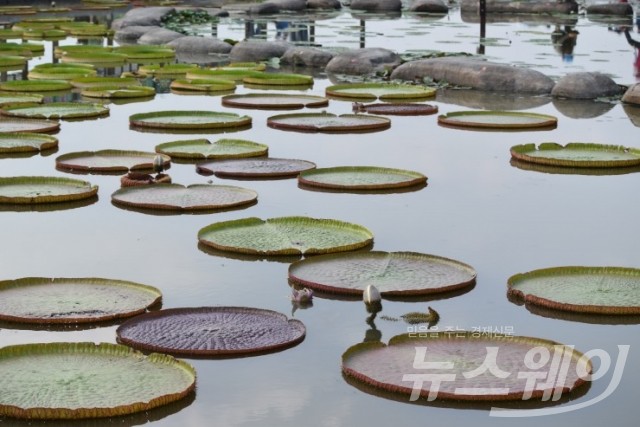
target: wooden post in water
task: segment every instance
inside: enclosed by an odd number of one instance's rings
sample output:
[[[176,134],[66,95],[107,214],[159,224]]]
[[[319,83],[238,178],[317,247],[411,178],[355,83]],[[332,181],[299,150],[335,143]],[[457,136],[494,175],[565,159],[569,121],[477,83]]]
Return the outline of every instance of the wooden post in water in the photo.
[[[485,54],[485,49],[484,40],[486,36],[486,0],[479,0],[479,5],[480,27],[480,41],[479,46],[477,52],[479,54]]]
[[[365,48],[365,44],[366,34],[365,36],[366,29],[366,25],[365,20],[360,19],[360,26],[359,31],[360,29],[359,36],[359,47],[361,48]]]

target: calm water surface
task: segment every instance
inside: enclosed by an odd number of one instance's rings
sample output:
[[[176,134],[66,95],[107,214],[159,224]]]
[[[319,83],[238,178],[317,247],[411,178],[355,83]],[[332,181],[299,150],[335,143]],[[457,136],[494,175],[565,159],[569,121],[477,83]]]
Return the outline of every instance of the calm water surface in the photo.
[[[199,176],[192,164],[173,164],[169,172],[175,183],[188,184],[209,182],[243,186],[259,192],[259,202],[249,208],[203,215],[153,215],[116,208],[109,197],[119,186],[119,176],[75,175],[100,186],[98,201],[85,207],[47,212],[18,211],[6,206],[0,212],[0,252],[3,280],[31,276],[58,277],[100,277],[129,280],[156,286],[164,293],[164,308],[213,305],[245,305],[292,313],[287,276],[288,260],[249,260],[211,254],[197,247],[197,231],[210,223],[253,216],[264,218],[297,215],[339,219],[364,225],[375,233],[374,250],[423,252],[456,259],[474,266],[479,274],[474,290],[454,298],[425,302],[383,301],[383,315],[394,316],[432,306],[441,314],[440,328],[510,327],[516,334],[556,340],[583,351],[602,349],[612,356],[612,366],[603,377],[558,408],[588,401],[602,395],[611,381],[619,344],[631,346],[619,387],[600,403],[558,415],[512,419],[492,418],[488,409],[462,405],[419,405],[364,392],[347,383],[341,375],[340,358],[345,349],[371,335],[362,302],[315,298],[313,307],[292,314],[307,325],[307,337],[300,345],[282,352],[257,357],[221,360],[192,360],[199,374],[195,399],[144,414],[110,420],[82,421],[75,426],[140,425],[150,421],[159,426],[300,426],[470,425],[481,426],[539,425],[632,426],[639,414],[636,389],[640,376],[640,320],[631,319],[625,324],[607,324],[601,319],[561,319],[534,314],[506,300],[506,280],[515,273],[562,265],[640,267],[638,219],[640,215],[639,172],[601,176],[538,172],[512,166],[508,147],[518,144],[554,141],[563,144],[574,141],[620,144],[640,149],[639,130],[630,119],[639,112],[618,103],[568,102],[446,91],[429,103],[439,106],[440,114],[472,108],[518,109],[558,116],[558,128],[545,131],[509,132],[480,132],[439,127],[435,116],[393,117],[390,130],[365,134],[307,134],[274,130],[265,125],[269,112],[222,108],[219,97],[160,94],[152,101],[111,106],[110,118],[62,123],[59,152],[50,155],[0,159],[0,176],[43,175],[74,177],[55,169],[55,156],[70,152],[108,148],[153,151],[156,144],[182,139],[235,137],[268,144],[270,156],[306,159],[320,166],[367,165],[409,169],[427,174],[430,184],[419,191],[380,195],[302,191],[294,180],[240,181]],[[486,55],[489,59],[534,67],[554,77],[581,70],[606,72],[621,84],[634,83],[634,52],[621,35],[581,15],[575,24],[580,33],[572,62],[564,62],[551,43],[552,23],[494,22],[487,26]],[[463,22],[455,9],[442,19],[409,17],[367,22],[367,46],[381,46],[399,50],[435,50],[476,52],[478,24]],[[253,116],[252,129],[232,133],[182,135],[140,132],[128,128],[130,114],[169,109],[231,111]],[[115,341],[115,326],[64,332],[24,330],[1,325],[0,345],[56,341]],[[345,11],[317,24],[316,38],[320,44],[357,48],[360,22]],[[378,319],[375,324],[384,341],[407,330],[406,324]],[[242,38],[243,26],[236,20],[226,20],[218,27],[219,36]],[[327,110],[336,113],[350,113],[352,103],[333,100]],[[322,95],[329,81],[319,76],[309,94]],[[12,419],[0,419],[2,425],[28,425]],[[250,92],[240,86],[236,93]]]

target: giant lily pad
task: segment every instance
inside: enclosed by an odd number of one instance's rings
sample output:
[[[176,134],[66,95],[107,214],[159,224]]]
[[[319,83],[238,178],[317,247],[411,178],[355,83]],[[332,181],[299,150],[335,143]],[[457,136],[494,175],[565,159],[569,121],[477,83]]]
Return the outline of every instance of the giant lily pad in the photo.
[[[306,186],[335,189],[354,190],[375,190],[408,187],[425,184],[427,180],[426,176],[417,172],[406,170],[388,168],[364,166],[345,166],[343,167],[321,168],[302,172],[298,177],[299,183]]]
[[[0,71],[10,71],[21,70],[27,62],[27,59],[21,56],[0,56]]]
[[[116,331],[120,342],[138,348],[150,351],[159,351],[172,354],[192,356],[240,356],[281,350],[298,344],[304,339],[306,331],[303,323],[294,319],[287,319],[286,315],[270,310],[242,307],[201,307],[170,309],[141,315],[122,324]]]
[[[509,296],[528,303],[553,309],[581,313],[619,315],[640,314],[640,269],[616,267],[586,267],[568,266],[536,270],[512,276],[508,281],[508,290]]]
[[[94,52],[89,51],[87,52],[71,52],[64,54],[61,58],[61,63],[76,63],[93,64],[97,65],[101,64],[118,65],[124,64],[127,58],[127,55],[111,52],[100,52],[102,51]]]
[[[365,253],[337,254],[323,255],[295,262],[289,267],[289,279],[293,282],[322,292],[360,296],[368,285],[375,285],[383,296],[415,296],[436,294],[464,289],[475,283],[476,273],[473,267],[455,260],[432,255],[410,252],[390,252],[373,251]]]
[[[222,105],[229,107],[247,108],[254,109],[298,109],[306,107],[310,108],[317,107],[323,107],[328,105],[328,99],[323,97],[311,95],[303,95],[279,93],[270,94],[268,93],[252,93],[254,94],[230,95],[222,97]]]
[[[573,391],[587,381],[592,368],[590,360],[572,348],[552,341],[535,338],[514,336],[489,336],[467,332],[455,331],[435,333],[399,335],[391,338],[388,345],[378,342],[364,342],[351,347],[342,355],[342,370],[345,375],[375,388],[407,396],[409,400],[416,400],[420,397],[429,400],[493,401],[540,399],[549,401],[551,396]],[[551,366],[561,360],[565,375],[555,377],[558,369]],[[535,378],[546,378],[553,375],[554,380],[545,382],[539,381],[530,382]]]
[[[171,89],[180,91],[201,92],[226,92],[235,90],[236,86],[235,82],[229,80],[215,79],[177,79],[172,81],[170,85]]]
[[[373,234],[367,229],[361,225],[330,219],[320,219],[305,217],[283,217],[264,220],[252,217],[236,220],[214,223],[201,229],[198,234],[198,238],[201,243],[218,250],[265,256],[280,255],[308,255],[347,251],[369,246],[373,241]]]
[[[91,67],[81,66],[85,64],[55,64],[53,65],[61,65],[57,67],[36,67],[27,73],[30,80],[64,80],[69,81],[80,77],[97,76],[97,71]]]
[[[519,129],[546,128],[555,127],[557,124],[557,118],[553,116],[549,115],[526,112],[498,111],[460,111],[438,116],[438,123],[444,125],[455,127],[470,128],[505,129]]]
[[[390,127],[391,121],[387,118],[376,116],[349,114],[345,114],[338,116],[331,113],[321,112],[323,113],[308,113],[288,114],[272,116],[267,119],[267,125],[272,128],[307,132],[360,132],[384,130]]]
[[[134,63],[138,60],[154,60],[158,62],[162,59],[167,60],[175,57],[175,50],[166,46],[146,45],[129,45],[125,46],[121,46],[113,48],[113,52],[127,55],[128,61]]]
[[[50,343],[9,346],[0,349],[0,375],[3,379],[3,391],[0,397],[0,415],[31,419],[73,419],[117,416],[147,410],[182,399],[195,389],[195,370],[191,365],[167,355],[159,354],[145,355],[126,346],[103,343]]]
[[[640,165],[640,150],[619,146],[585,143],[569,143],[564,146],[552,142],[540,144],[536,149],[535,144],[524,144],[511,147],[511,153],[512,157],[522,161],[544,165],[581,168],[597,168],[630,167]]]
[[[381,83],[355,83],[351,84],[342,84],[330,86],[326,88],[326,94],[333,97],[347,99],[374,99],[378,98],[382,100],[403,99],[420,99],[429,98],[435,96],[436,89],[423,86],[403,84]]]
[[[294,86],[308,86],[313,84],[313,77],[308,75],[296,74],[268,73],[254,73],[243,78],[242,81],[245,83],[256,85]]]
[[[83,89],[106,86],[116,86],[121,88],[133,86],[140,87],[141,85],[140,81],[134,78],[116,77],[82,77],[70,81],[69,83],[74,87]]]
[[[201,184],[196,184],[185,187],[179,184],[158,184],[153,185],[121,188],[112,194],[112,201],[118,205],[139,208],[187,211],[218,209],[223,209],[250,204],[256,201],[258,195],[255,191],[240,187],[232,186]]]
[[[213,159],[218,160],[242,158],[266,156],[268,153],[268,146],[250,141],[235,139],[222,139],[212,142],[207,139],[195,139],[191,140],[183,140],[164,143],[156,146],[157,153],[165,154],[173,158],[190,159]]]
[[[263,72],[245,69],[195,69],[187,72],[185,77],[188,79],[215,79],[228,80],[236,82],[243,81],[244,78],[263,74]]]
[[[98,190],[98,186],[92,186],[89,182],[78,180],[59,177],[49,177],[25,176],[23,177],[12,177],[0,178],[0,203],[21,204],[35,204],[61,202],[66,202],[87,199],[95,196]]]
[[[155,96],[156,93],[154,88],[145,86],[130,86],[126,87],[112,86],[97,86],[81,90],[81,95],[85,97],[94,98],[122,99],[137,98],[147,98]]]
[[[27,105],[6,106],[0,109],[0,114],[12,117],[25,118],[54,119],[76,119],[100,117],[109,115],[109,108],[99,104],[63,102],[50,102],[52,103]]]
[[[38,133],[56,132],[60,127],[59,121],[49,120],[17,119],[5,118],[0,118],[0,133],[33,132]]]
[[[58,145],[58,139],[52,136],[34,133],[0,133],[0,153],[32,152],[36,152],[56,148]]]
[[[44,97],[38,94],[20,93],[5,93],[0,95],[0,107],[7,105],[28,104],[38,103],[42,103]]]
[[[173,129],[215,129],[224,128],[243,127],[251,124],[252,120],[250,116],[242,116],[232,113],[208,111],[160,111],[156,112],[134,114],[130,116],[130,125],[135,126],[152,128]]]
[[[5,91],[18,92],[48,92],[69,90],[73,87],[69,82],[61,80],[14,80],[0,83],[0,89]]]
[[[124,173],[130,170],[136,171],[141,170],[152,170],[155,158],[157,154],[149,152],[118,150],[102,150],[94,152],[89,151],[81,152],[77,152],[64,154],[56,158],[56,168],[76,172],[89,173],[112,172],[120,172]],[[159,155],[163,157],[163,165],[166,169],[170,163],[170,157],[165,155]]]
[[[198,69],[198,66],[194,64],[189,64],[180,63],[176,64],[154,64],[144,65],[139,67],[139,71],[144,74],[155,76],[159,78],[166,78],[174,76],[184,76],[187,72]]]
[[[51,278],[29,277],[14,280],[0,281],[0,320],[27,323],[86,323],[118,319],[143,313],[150,307],[161,302],[161,292],[156,288],[132,282],[97,278]]]
[[[353,106],[353,112],[363,112],[375,114],[390,115],[430,115],[438,112],[438,107],[430,104],[408,103],[386,103],[364,104],[356,102]]]
[[[314,163],[308,161],[295,159],[269,158],[250,158],[248,159],[238,159],[201,163],[197,165],[196,169],[198,173],[205,175],[209,175],[213,174],[219,177],[240,178],[284,178],[297,176],[300,172],[317,167]]]

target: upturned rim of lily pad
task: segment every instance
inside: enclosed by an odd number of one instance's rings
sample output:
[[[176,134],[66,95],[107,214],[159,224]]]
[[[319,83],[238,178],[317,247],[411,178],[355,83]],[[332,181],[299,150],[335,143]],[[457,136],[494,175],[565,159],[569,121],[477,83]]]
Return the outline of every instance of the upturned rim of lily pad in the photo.
[[[106,85],[104,86],[95,86],[87,88],[81,90],[81,95],[90,98],[115,99],[140,98],[150,98],[155,96],[156,92],[155,88],[146,86],[135,86],[131,85],[127,86],[112,86]]]
[[[73,87],[83,89],[102,86],[109,86],[128,87],[132,86],[137,87],[143,86],[137,78],[118,77],[82,77],[68,81]]]
[[[542,165],[579,168],[606,168],[629,167],[640,166],[640,149],[621,146],[592,143],[573,142],[563,145],[552,142],[541,143],[537,146],[532,143],[512,146],[510,150],[512,157],[518,160]],[[576,158],[567,158],[562,155],[573,151],[580,152],[588,152],[593,154],[592,158],[583,158],[583,156]],[[625,158],[608,158],[598,159],[596,153],[601,153],[627,157]],[[535,155],[543,152],[545,156]],[[554,158],[553,153],[559,154]]]
[[[327,107],[330,101],[324,97],[314,95],[279,93],[250,93],[246,94],[229,95],[223,96],[221,102],[223,106],[250,109],[292,109]],[[256,99],[267,99],[267,101],[263,102],[255,102]],[[275,102],[269,102],[268,99],[276,100]]]
[[[78,52],[71,52],[63,54],[60,59],[62,63],[84,63],[97,64],[101,63],[118,64],[124,64],[127,58],[127,55],[111,52],[93,52],[89,51],[85,52],[80,51]]]
[[[252,157],[250,158],[219,160],[197,164],[196,170],[199,174],[230,178],[289,178],[296,177],[303,171],[316,168],[316,164],[307,160],[263,157]],[[252,166],[258,164],[257,169],[252,167]],[[285,166],[284,170],[281,166]]]
[[[140,352],[127,346],[107,343],[80,342],[46,343],[16,345],[0,348],[0,361],[7,361],[36,356],[39,364],[45,362],[42,358],[47,356],[66,355],[78,357],[82,355],[88,358],[97,358],[93,364],[96,368],[95,374],[104,378],[97,378],[98,381],[108,381],[108,373],[100,375],[99,371],[109,364],[119,364],[118,359],[129,359],[137,362],[130,368],[133,374],[141,369],[141,364],[161,365],[164,369],[156,370],[156,374],[162,376],[165,371],[169,369],[179,372],[184,384],[175,384],[176,378],[169,379],[171,383],[171,390],[163,390],[152,398],[131,397],[130,401],[116,406],[93,407],[81,407],[73,408],[52,406],[48,407],[40,404],[36,407],[21,407],[17,405],[4,403],[4,399],[0,399],[0,414],[16,418],[33,419],[64,419],[68,420],[119,416],[144,411],[179,400],[192,393],[195,388],[196,376],[195,369],[189,364],[168,355],[156,353],[146,356]],[[68,369],[72,370],[78,363],[69,363]],[[56,370],[64,367],[58,365],[50,368]],[[121,397],[124,390],[116,390]],[[93,377],[84,372],[85,378]],[[28,366],[32,366],[34,362],[29,362]],[[16,369],[14,362],[11,369]]]
[[[95,76],[97,75],[97,71],[93,69],[77,67],[55,67],[57,68],[43,69],[39,69],[35,68],[28,72],[28,76],[29,80],[72,80],[80,77]],[[65,65],[74,65],[72,64],[62,64]]]
[[[162,302],[162,293],[155,287],[129,281],[90,277],[86,278],[61,278],[25,277],[20,279],[0,281],[0,296],[9,291],[19,291],[34,286],[39,288],[43,286],[54,288],[60,285],[70,284],[78,287],[76,291],[86,296],[91,293],[91,287],[112,288],[116,293],[118,289],[126,289],[130,292],[143,296],[144,303],[136,307],[131,307],[123,311],[107,306],[97,309],[96,306],[86,307],[79,305],[74,305],[73,312],[65,311],[48,312],[48,316],[38,315],[32,312],[24,313],[5,311],[0,311],[0,320],[10,322],[44,324],[61,324],[94,323],[130,317],[146,312],[150,308]],[[48,296],[44,295],[38,301],[38,309],[47,304],[45,300]],[[53,306],[61,297],[62,293],[48,297],[53,299]],[[5,294],[3,298],[3,305],[7,303]],[[30,299],[30,303],[35,303],[36,300]],[[81,314],[88,310],[87,315]]]
[[[354,105],[354,111],[374,114],[407,116],[420,115],[430,115],[438,113],[438,106],[429,104],[412,103],[408,103],[385,103],[363,104]]]
[[[219,79],[176,79],[171,82],[170,87],[173,90],[177,90],[199,92],[224,92],[236,90],[236,85],[234,81]]]
[[[350,83],[328,86],[325,90],[326,95],[338,99],[358,100],[367,99],[393,100],[412,99],[425,99],[434,97],[437,89],[428,87],[398,83],[374,83]],[[390,93],[378,95],[374,93],[363,92],[355,93],[343,92],[351,89],[388,89]]]
[[[269,147],[266,145],[247,140],[225,138],[212,142],[204,138],[196,139],[172,141],[156,145],[156,153],[165,154],[173,158],[199,160],[214,159],[221,160],[260,157],[267,156]],[[215,146],[243,146],[254,150],[251,150],[235,154],[221,153],[223,154],[209,153],[205,154],[197,151],[188,152],[171,150],[177,147],[210,147]]]
[[[0,177],[0,203],[9,204],[38,204],[49,203],[68,202],[91,198],[96,195],[98,191],[98,187],[86,181],[61,177],[33,176],[20,176],[16,177]],[[7,196],[2,194],[2,186],[19,186],[22,185],[30,186],[47,185],[53,185],[63,187],[70,187],[77,191],[72,193],[52,194],[37,194],[33,195],[27,194]]]
[[[290,86],[308,86],[313,85],[314,80],[312,76],[300,74],[270,73],[263,72],[250,75],[243,77],[242,81],[246,84],[261,85]]]
[[[597,283],[602,283],[602,277],[619,277],[630,283],[638,282],[637,288],[640,292],[640,269],[623,267],[601,266],[592,267],[582,266],[564,266],[558,267],[545,268],[517,274],[510,277],[507,282],[508,290],[507,294],[510,299],[555,310],[577,313],[612,315],[640,315],[640,305],[631,305],[627,304],[628,295],[622,294],[619,298],[624,299],[619,305],[589,304],[581,304],[577,302],[563,301],[559,298],[555,299],[551,296],[540,296],[531,291],[525,292],[517,287],[524,285],[525,281],[549,278],[559,278],[576,275],[600,277]],[[588,286],[589,282],[585,282],[575,290],[587,296],[587,300],[596,298],[599,291]],[[632,292],[634,288],[629,288],[627,292]],[[606,288],[603,292],[609,292]]]
[[[57,132],[60,128],[60,122],[56,120],[23,119],[15,118],[8,118],[0,116],[0,133],[52,133]],[[17,125],[24,126],[17,130],[12,130],[2,131],[3,124],[7,124]]]
[[[199,69],[198,65],[194,64],[180,63],[173,64],[152,64],[142,65],[137,69],[142,73],[154,76],[177,75],[181,75],[185,74],[189,71]]]
[[[267,118],[267,126],[277,129],[307,132],[360,132],[375,131],[387,129],[391,126],[391,120],[381,116],[354,114],[346,114],[338,115],[326,112],[320,113],[299,113],[285,114],[272,116]],[[342,120],[349,121],[359,121],[362,123],[356,124],[348,124],[342,125],[338,124],[322,125],[305,123],[306,119],[312,119],[315,118],[328,118],[338,121]],[[281,122],[284,120],[293,120],[293,123],[285,122]]]
[[[94,103],[70,102],[49,102],[51,103],[33,104],[25,104],[10,106],[6,106],[0,109],[0,115],[19,118],[54,119],[77,119],[101,117],[108,116],[110,112],[109,108],[103,105]],[[68,110],[75,110],[77,111],[55,113],[55,112],[47,114],[36,111],[39,110],[54,110],[57,108]],[[35,112],[24,112],[27,110],[35,110]]]
[[[207,79],[212,78],[216,79],[229,80],[236,82],[240,82],[246,77],[258,75],[263,73],[262,71],[258,71],[242,69],[195,69],[188,72],[187,73],[185,78],[190,79]]]
[[[168,168],[172,159],[167,155],[148,152],[130,150],[126,150],[104,149],[106,150],[91,151],[73,152],[60,155],[56,159],[56,168],[61,170],[70,171],[78,173],[103,173],[137,171],[153,170],[154,159],[158,156],[162,157],[164,169]],[[140,158],[140,162],[130,166],[114,164],[107,166],[93,166],[77,161],[84,159],[98,158],[100,157],[107,157],[116,158],[120,157],[129,158]]]
[[[114,47],[112,51],[118,53],[124,53],[127,57],[129,62],[135,62],[136,59],[158,59],[165,58],[167,59],[174,58],[176,54],[174,49],[165,46],[149,45],[129,45],[123,46]]]
[[[392,168],[373,166],[340,166],[338,167],[318,168],[301,172],[298,176],[298,182],[305,186],[334,189],[359,190],[383,190],[387,189],[411,187],[426,184],[428,178],[423,174],[415,171]],[[388,182],[383,179],[378,182],[367,180],[367,182],[347,182],[324,181],[321,179],[323,175],[338,175],[343,174],[348,176],[359,173],[369,175],[376,174],[382,176],[396,176],[403,177],[404,179]]]
[[[509,129],[551,128],[557,126],[557,117],[551,115],[528,112],[507,111],[493,110],[481,111],[464,111],[450,112],[446,114],[438,116],[438,124],[459,128]],[[479,118],[487,117],[489,116],[508,118],[526,118],[531,120],[528,122],[520,122],[516,120],[509,122],[508,120],[503,123],[489,122],[478,120],[474,120],[474,117]]]
[[[0,133],[0,153],[12,153],[39,152],[49,150],[58,147],[58,139],[54,136],[32,132],[11,132],[7,133]],[[32,144],[5,146],[4,141],[6,140],[11,140],[36,141],[38,146]]]
[[[0,83],[0,90],[15,92],[48,92],[70,90],[73,86],[68,81],[62,80],[17,80],[13,81],[5,82]]]
[[[265,220],[255,217],[213,223],[199,230],[198,235],[199,242],[206,246],[222,251],[264,256],[303,255],[311,255],[349,251],[369,246],[373,243],[373,233],[362,225],[333,219],[322,219],[299,216],[291,216],[289,217],[278,217]],[[213,240],[210,235],[218,232],[225,233],[229,231],[242,234],[257,227],[267,227],[267,232],[272,231],[286,241],[281,248],[274,247],[261,249],[257,247],[220,242]],[[328,231],[333,231],[339,233],[344,232],[351,235],[350,241],[333,245],[326,245],[317,247],[312,243],[306,247],[296,240],[292,241],[287,234],[291,231],[291,226],[298,226],[304,228],[310,226],[324,228]],[[286,224],[289,229],[286,233],[277,230],[278,225]],[[245,238],[253,242],[255,238],[254,233],[250,233]]]
[[[212,129],[231,128],[249,126],[252,122],[252,118],[248,116],[241,116],[234,113],[197,110],[169,110],[167,111],[160,111],[134,114],[129,117],[130,124],[137,127],[150,128],[173,129]],[[226,121],[213,120],[208,122],[202,121],[195,123],[175,123],[170,120],[164,121],[149,121],[145,119],[155,119],[170,118],[172,117],[199,117],[226,118],[230,120]]]
[[[34,93],[8,92],[10,93],[0,93],[0,107],[7,105],[29,104],[38,103],[42,103],[44,99],[44,96],[40,94]]]
[[[271,310],[249,307],[216,306],[216,307],[191,307],[167,309],[140,315],[128,320],[118,327],[116,331],[118,342],[147,351],[155,351],[189,357],[236,357],[269,353],[292,347],[303,341],[306,335],[305,325],[297,319],[290,319],[284,314]],[[182,339],[198,344],[197,339],[202,335],[212,338],[206,344],[212,348],[193,347],[181,348],[161,344],[154,335],[165,334],[159,329],[144,330],[145,343],[135,337],[127,337],[127,332],[139,327],[143,327],[145,323],[151,324],[173,319],[178,322],[182,318],[195,315],[210,316],[204,322],[194,318],[189,324],[191,330],[201,329],[200,333],[191,334],[187,337],[177,335],[177,325],[171,338]],[[244,345],[236,345],[230,340],[214,340],[215,336],[224,332],[225,328],[229,328],[233,338],[239,340],[243,339],[248,342]],[[266,335],[273,335],[275,331],[289,335],[282,339],[266,339],[266,342],[258,342]],[[218,322],[216,316],[230,314],[235,318],[227,316]],[[242,323],[244,317],[250,317],[249,323]]]

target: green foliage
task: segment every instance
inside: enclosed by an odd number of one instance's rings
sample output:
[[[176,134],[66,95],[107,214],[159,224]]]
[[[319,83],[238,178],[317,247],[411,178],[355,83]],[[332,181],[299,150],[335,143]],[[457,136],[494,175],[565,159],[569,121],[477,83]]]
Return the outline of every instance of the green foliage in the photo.
[[[187,35],[195,35],[189,31],[188,27],[194,25],[198,25],[217,22],[217,18],[202,10],[189,9],[185,10],[174,11],[164,16],[161,21],[162,26],[167,29]]]

